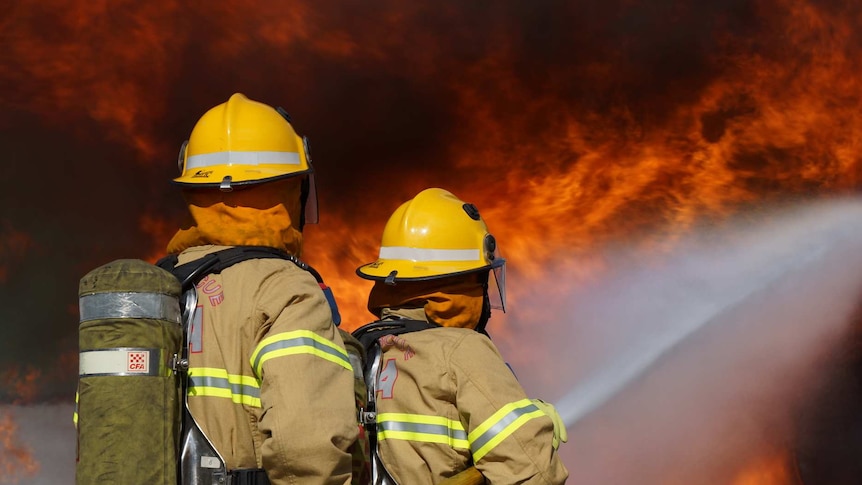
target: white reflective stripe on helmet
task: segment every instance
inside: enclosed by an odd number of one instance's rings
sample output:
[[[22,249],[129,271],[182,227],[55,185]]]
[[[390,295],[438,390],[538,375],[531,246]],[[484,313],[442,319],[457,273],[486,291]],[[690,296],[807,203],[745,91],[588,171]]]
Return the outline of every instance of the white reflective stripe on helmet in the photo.
[[[477,249],[426,249],[406,247],[390,247],[384,246],[380,248],[379,259],[409,260],[427,262],[464,261],[475,261],[480,260],[480,251]]]
[[[160,349],[146,348],[113,348],[83,351],[79,355],[79,377],[105,376],[160,376],[161,353]]]
[[[135,292],[105,292],[80,296],[79,303],[80,322],[94,320],[128,318],[144,318],[165,320],[179,324],[181,320],[179,305],[176,297],[164,294]]]
[[[295,152],[265,151],[225,151],[221,152],[193,155],[188,156],[186,163],[186,170],[221,165],[249,165],[254,166],[262,164],[281,165],[301,165],[299,153]]]

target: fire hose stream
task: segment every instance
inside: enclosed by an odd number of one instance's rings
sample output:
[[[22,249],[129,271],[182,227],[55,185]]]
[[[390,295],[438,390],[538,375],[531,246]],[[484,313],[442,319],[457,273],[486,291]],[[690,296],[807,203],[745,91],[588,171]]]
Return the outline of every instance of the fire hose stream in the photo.
[[[862,253],[862,207],[857,203],[830,207],[819,207],[800,218],[793,218],[788,222],[794,226],[785,232],[770,226],[762,230],[762,238],[750,247],[728,248],[733,252],[741,253],[738,278],[733,275],[723,281],[706,282],[711,286],[702,291],[701,301],[690,305],[683,301],[674,302],[682,309],[662,332],[640,340],[637,345],[614,357],[597,372],[580,383],[555,404],[568,428],[610,400],[630,384],[648,372],[654,365],[700,330],[725,318],[730,313],[752,302],[790,278],[805,277],[821,268],[840,261],[843,271],[853,274],[846,265],[856,264],[862,275],[862,259],[846,257]],[[853,278],[856,285],[860,284],[860,278]]]
[[[809,330],[798,332],[793,326],[768,330],[799,333],[797,339],[817,340],[819,336],[838,333],[847,326],[862,286],[862,228],[862,205],[858,201],[814,205],[796,210],[740,237],[722,238],[722,244],[699,247],[682,255],[676,263],[686,268],[670,275],[666,288],[643,288],[647,283],[639,280],[630,292],[663,291],[663,297],[650,302],[646,299],[626,299],[627,292],[622,292],[619,299],[645,308],[627,310],[624,315],[639,314],[644,316],[643,325],[653,325],[661,331],[648,332],[634,344],[612,354],[593,373],[578,381],[572,389],[555,403],[566,425],[570,429],[592,412],[600,408],[648,373],[667,357],[682,349],[702,330],[708,327],[739,332],[734,325],[738,316],[762,311],[764,307],[787,306],[787,302],[818,298],[819,293],[809,291],[812,285],[843,288],[839,293],[847,304],[833,310],[835,315],[826,322],[801,321],[792,325],[805,325]],[[482,475],[471,470],[443,482],[449,484],[482,483]],[[670,304],[675,309],[670,312],[646,307]],[[761,326],[777,325],[782,322],[764,321]],[[812,300],[810,306],[824,305]]]

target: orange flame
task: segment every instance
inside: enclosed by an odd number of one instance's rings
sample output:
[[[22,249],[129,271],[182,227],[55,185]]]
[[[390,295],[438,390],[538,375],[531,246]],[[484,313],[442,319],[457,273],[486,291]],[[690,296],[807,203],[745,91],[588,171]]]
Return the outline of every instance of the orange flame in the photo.
[[[17,483],[21,478],[34,476],[39,470],[39,464],[34,457],[30,447],[19,444],[18,427],[10,410],[0,410],[0,483]],[[36,383],[41,371],[33,368],[26,369],[10,369],[0,374],[0,382],[4,389],[11,389],[12,393],[18,397],[12,400],[14,404],[29,403],[36,394]]]
[[[0,483],[17,483],[20,478],[29,476],[33,476],[39,471],[39,465],[33,458],[29,447],[18,445],[17,430],[17,426],[11,414],[5,412],[0,414],[0,473],[3,477],[0,481]]]
[[[41,374],[40,370],[30,366],[25,367],[13,367],[6,370],[0,374],[0,382],[5,389],[13,395],[13,403],[18,404],[32,403],[38,392],[38,381]]]
[[[148,214],[142,214],[139,219],[139,226],[141,230],[152,238],[153,242],[151,248],[147,250],[146,255],[143,259],[151,263],[154,263],[165,255],[165,249],[167,243],[177,230],[177,226],[174,222]]]
[[[802,485],[788,455],[784,453],[778,453],[770,456],[765,456],[760,458],[737,476],[730,485]]]
[[[323,206],[332,209],[321,225],[308,228],[306,258],[334,288],[348,331],[370,320],[364,304],[370,284],[355,276],[354,268],[375,258],[384,220],[398,204],[426,186],[441,186],[478,205],[498,241],[511,269],[510,302],[516,306],[521,289],[541,281],[550,266],[565,265],[582,280],[603,271],[602,248],[622,240],[632,240],[659,253],[669,250],[676,237],[766,201],[853,192],[862,185],[862,66],[858,38],[862,14],[850,1],[764,0],[752,1],[750,16],[758,21],[758,33],[738,35],[727,18],[716,18],[710,38],[717,39],[696,78],[670,76],[662,70],[685,70],[670,56],[657,66],[638,67],[637,37],[624,37],[595,56],[577,57],[575,50],[588,50],[588,43],[571,46],[573,62],[548,66],[525,59],[513,25],[494,15],[483,16],[489,49],[458,42],[463,59],[442,50],[436,37],[417,27],[429,13],[419,3],[359,12],[344,4],[331,13],[310,2],[239,2],[188,12],[173,0],[155,2],[78,2],[59,9],[47,2],[18,2],[3,9],[0,26],[7,39],[0,61],[7,66],[0,79],[19,93],[7,103],[59,124],[83,112],[110,141],[134,148],[140,161],[167,164],[187,130],[164,136],[160,121],[177,108],[189,114],[175,125],[201,114],[208,106],[174,106],[202,80],[223,76],[232,68],[244,75],[226,80],[238,89],[266,86],[267,70],[285,71],[291,79],[306,79],[291,85],[293,99],[311,97],[320,84],[311,62],[341,64],[355,70],[386,70],[397,79],[410,78],[420,96],[435,95],[453,117],[447,130],[431,134],[445,163],[423,172],[421,153],[401,154],[388,185],[369,182],[381,168],[357,173],[351,182],[370,187],[360,220],[352,200],[319,178]],[[142,250],[145,260],[156,261],[178,224],[160,215],[142,214],[138,225],[155,242]],[[7,224],[0,226],[0,284],[6,281],[10,260],[23,255],[33,245],[30,237]],[[734,485],[790,481],[768,472],[780,459],[764,458],[738,477]],[[434,5],[441,21],[457,40],[475,27],[469,15]],[[16,392],[23,400],[33,397],[29,371],[15,370]],[[374,35],[352,25],[373,16]],[[268,49],[278,53],[271,69],[260,51]],[[282,86],[277,95],[258,98],[278,104]],[[320,160],[320,166],[335,166],[340,160]],[[685,20],[684,6],[672,13]],[[506,339],[505,325],[493,329]],[[335,138],[320,141],[333,146],[341,142]],[[415,44],[408,54],[398,48]],[[655,93],[641,87],[648,80]]]

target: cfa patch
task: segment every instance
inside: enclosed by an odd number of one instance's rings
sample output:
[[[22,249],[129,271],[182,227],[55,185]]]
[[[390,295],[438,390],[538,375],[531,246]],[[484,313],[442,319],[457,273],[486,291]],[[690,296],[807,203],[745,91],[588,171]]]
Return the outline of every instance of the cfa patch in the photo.
[[[132,373],[148,373],[150,364],[149,359],[149,351],[139,351],[127,351],[127,372]]]

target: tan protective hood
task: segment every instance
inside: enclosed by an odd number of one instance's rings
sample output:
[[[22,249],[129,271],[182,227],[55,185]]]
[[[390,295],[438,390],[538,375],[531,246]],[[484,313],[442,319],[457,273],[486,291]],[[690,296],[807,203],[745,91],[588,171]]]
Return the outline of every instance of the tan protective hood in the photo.
[[[484,297],[484,287],[475,273],[458,277],[414,282],[399,282],[393,286],[382,282],[376,282],[369,295],[368,310],[379,318],[384,308],[424,308],[425,314],[430,321],[446,327],[475,328],[481,316]]]
[[[302,234],[297,228],[301,210],[300,196],[301,182],[298,177],[243,187],[230,192],[222,192],[212,189],[184,189],[183,194],[194,222],[189,227],[180,229],[168,244],[167,253],[178,253],[190,247],[213,244],[226,246],[253,245],[279,248],[299,258],[302,247]]]

